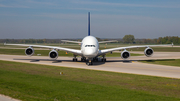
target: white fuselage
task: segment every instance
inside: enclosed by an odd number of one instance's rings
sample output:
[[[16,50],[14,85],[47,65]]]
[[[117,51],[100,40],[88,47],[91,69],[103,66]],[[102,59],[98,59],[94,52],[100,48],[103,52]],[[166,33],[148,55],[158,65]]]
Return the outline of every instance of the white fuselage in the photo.
[[[82,41],[81,47],[81,51],[84,57],[89,58],[87,59],[91,59],[97,56],[99,51],[99,45],[98,41],[95,37],[91,36],[86,36]]]

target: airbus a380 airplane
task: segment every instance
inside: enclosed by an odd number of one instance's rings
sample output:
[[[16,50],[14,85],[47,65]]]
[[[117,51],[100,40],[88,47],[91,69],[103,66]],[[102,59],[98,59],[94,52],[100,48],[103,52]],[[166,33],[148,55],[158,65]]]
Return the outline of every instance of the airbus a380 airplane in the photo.
[[[32,56],[34,54],[34,50],[33,47],[49,48],[54,50],[49,52],[49,57],[53,59],[57,59],[58,58],[58,54],[57,50],[62,50],[64,51],[73,53],[74,55],[73,61],[77,61],[76,55],[77,56],[81,56],[81,61],[85,61],[87,65],[93,65],[93,61],[98,61],[98,56],[102,56],[104,57],[100,60],[105,62],[106,60],[105,55],[110,52],[119,50],[123,50],[123,52],[121,52],[121,58],[124,59],[128,59],[130,57],[130,53],[125,49],[136,48],[145,47],[144,54],[148,57],[152,56],[154,51],[153,50],[153,49],[149,47],[166,46],[170,46],[174,44],[172,43],[173,44],[156,45],[144,45],[136,46],[120,47],[108,49],[99,50],[99,43],[103,43],[112,42],[114,41],[106,41],[98,42],[98,41],[95,37],[90,35],[90,13],[88,13],[88,36],[85,37],[82,41],[83,42],[73,41],[63,40],[61,41],[76,43],[80,43],[81,45],[81,50],[72,49],[68,48],[58,47],[50,46],[36,45],[18,44],[6,44],[5,42],[5,45],[10,45],[23,46],[27,46],[29,47],[25,50],[25,54],[29,56]]]

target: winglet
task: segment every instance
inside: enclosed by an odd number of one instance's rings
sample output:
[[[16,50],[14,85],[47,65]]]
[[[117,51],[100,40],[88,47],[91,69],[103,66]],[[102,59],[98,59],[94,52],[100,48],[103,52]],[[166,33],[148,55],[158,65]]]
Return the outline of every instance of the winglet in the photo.
[[[90,12],[88,12],[88,36],[90,36]]]
[[[6,42],[4,42],[4,45],[6,45]]]

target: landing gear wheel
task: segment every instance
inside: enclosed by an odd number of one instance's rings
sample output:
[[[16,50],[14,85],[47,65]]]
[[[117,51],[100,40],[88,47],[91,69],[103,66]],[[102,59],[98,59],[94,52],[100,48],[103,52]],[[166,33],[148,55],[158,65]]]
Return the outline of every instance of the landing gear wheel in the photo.
[[[104,58],[100,61],[105,62],[106,62],[106,58]]]
[[[78,58],[73,58],[73,62],[74,60],[76,63],[77,59]]]
[[[98,58],[96,57],[92,59],[94,60],[92,61],[98,61]]]
[[[93,63],[92,61],[91,61],[89,61],[85,63],[89,66],[94,64]]]
[[[86,61],[86,58],[81,58],[82,63],[83,62]]]
[[[94,64],[92,62],[89,62],[85,63],[89,66]]]
[[[86,63],[89,67],[90,63],[89,62]]]

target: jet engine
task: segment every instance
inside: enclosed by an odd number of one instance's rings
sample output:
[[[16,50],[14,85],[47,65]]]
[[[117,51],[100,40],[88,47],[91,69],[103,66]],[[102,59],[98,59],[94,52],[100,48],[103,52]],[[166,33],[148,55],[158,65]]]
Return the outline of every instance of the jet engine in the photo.
[[[57,59],[58,57],[58,52],[55,50],[53,50],[49,52],[49,57],[53,59]]]
[[[144,50],[144,54],[148,57],[152,56],[154,51],[152,50],[154,49],[147,47],[149,48],[147,48]]]
[[[25,54],[28,56],[32,56],[34,53],[34,49],[32,47],[28,47],[25,51]]]
[[[130,57],[130,53],[126,50],[124,50],[121,54],[121,58],[124,59],[128,59]]]

